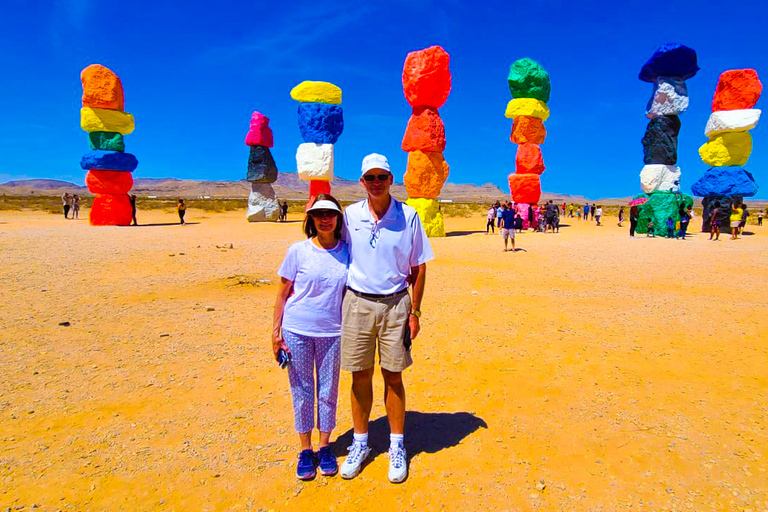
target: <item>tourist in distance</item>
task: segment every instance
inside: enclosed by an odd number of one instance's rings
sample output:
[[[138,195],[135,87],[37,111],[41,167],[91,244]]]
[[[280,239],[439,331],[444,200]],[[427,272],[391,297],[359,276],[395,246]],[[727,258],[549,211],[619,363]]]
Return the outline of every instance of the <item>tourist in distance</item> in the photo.
[[[624,206],[621,206],[619,211],[618,214],[618,226],[621,227],[624,221]]]
[[[515,212],[513,208],[509,208],[504,211],[502,215],[502,222],[501,234],[504,241],[504,252],[507,252],[508,239],[511,239],[512,251],[513,253],[515,250]]]
[[[347,288],[342,307],[342,368],[352,373],[351,401],[354,430],[353,443],[341,469],[342,478],[353,478],[359,474],[370,451],[368,444],[368,425],[373,399],[373,380],[376,346],[379,351],[379,361],[384,382],[384,400],[390,427],[389,480],[398,484],[406,479],[408,470],[404,438],[406,396],[401,373],[412,364],[411,341],[418,336],[420,329],[421,306],[426,277],[426,263],[435,257],[416,210],[390,196],[393,178],[387,158],[379,154],[370,154],[363,159],[360,181],[367,194],[367,198],[346,208],[344,213],[345,239],[349,247],[350,259]],[[409,283],[412,288],[412,298],[408,293]]]
[[[637,206],[631,206],[630,211],[629,217],[630,223],[630,237],[633,238],[635,237],[635,232],[638,224],[639,218],[639,210]]]
[[[585,203],[583,208],[584,218],[583,220],[588,220],[590,209],[588,203]]]
[[[762,208],[760,211],[759,209],[757,216],[758,222],[758,226],[762,226],[763,224],[763,218],[764,214]]]
[[[666,222],[667,234],[667,238],[671,239],[675,238],[675,222],[673,218],[669,216]]]
[[[497,200],[496,205],[496,210],[497,228],[501,229],[501,210],[503,206],[503,205],[498,202]]]
[[[737,240],[739,232],[739,227],[741,223],[742,219],[743,209],[740,205],[735,202],[732,205],[730,219],[730,224],[732,236],[731,237],[732,240]]]
[[[177,205],[177,209],[181,225],[185,225],[185,220],[184,220],[186,209],[187,208],[185,203],[183,199],[179,198]]]
[[[487,213],[486,234],[488,234],[490,228],[490,233],[495,234],[494,227],[496,216],[496,209],[494,205],[490,205],[489,209]]]
[[[714,202],[714,208],[710,212],[710,240],[718,241],[720,234],[720,227],[721,205],[719,201]]]
[[[136,202],[137,198],[136,195],[131,194],[129,197],[130,202],[132,210],[132,224],[133,226],[137,226],[137,220],[136,216],[137,210]]]
[[[315,478],[318,466],[322,475],[329,476],[337,473],[338,465],[329,445],[331,433],[336,426],[336,419],[340,366],[341,305],[346,283],[349,254],[346,243],[342,240],[343,218],[339,202],[330,194],[318,194],[305,216],[304,231],[307,238],[290,246],[278,271],[280,281],[274,309],[272,349],[275,358],[284,365],[280,358],[290,354],[290,361],[287,365],[294,412],[294,425],[301,445],[296,471],[297,479],[306,480]],[[319,432],[319,450],[315,453],[312,446],[315,413]],[[317,410],[314,403],[317,395]]]
[[[749,215],[750,215],[746,204],[742,202],[742,209],[743,209],[741,221],[739,227],[739,234],[743,234],[744,229],[748,220]]]
[[[655,239],[655,225],[653,221],[653,219],[649,219],[647,226],[647,234],[646,232],[647,237],[654,237]]]
[[[68,219],[68,215],[70,210],[71,204],[71,199],[70,194],[65,192],[62,196],[62,203],[64,214],[65,219]]]
[[[596,205],[594,202],[591,206],[590,211],[591,220],[593,220],[595,219],[596,211]]]
[[[689,223],[692,217],[691,213],[692,213],[691,207],[686,208],[688,209],[681,208],[680,213],[680,228],[676,236],[678,238],[685,240]]]
[[[287,221],[288,205],[287,201],[285,199],[284,201],[280,208],[280,212],[282,217],[281,221],[285,222]]]
[[[76,194],[75,193],[72,197],[72,219],[78,219],[79,217],[80,203],[80,196]]]
[[[594,216],[596,220],[596,226],[601,226],[601,222],[600,222],[602,215],[602,205],[598,205],[594,210]]]

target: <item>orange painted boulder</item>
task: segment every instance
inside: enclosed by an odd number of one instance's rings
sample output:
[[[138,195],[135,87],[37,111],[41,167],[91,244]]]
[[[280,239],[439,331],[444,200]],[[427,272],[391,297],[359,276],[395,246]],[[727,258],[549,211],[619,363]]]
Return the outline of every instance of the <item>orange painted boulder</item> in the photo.
[[[92,169],[88,171],[85,181],[87,187],[90,192],[96,194],[125,194],[130,191],[133,185],[132,173],[121,171],[99,170]]]
[[[536,174],[510,174],[508,178],[513,201],[517,203],[538,204],[541,194],[540,176]]]
[[[402,149],[407,152],[417,151],[417,150],[429,152],[440,152],[444,151],[446,144],[444,126],[436,108],[430,107],[414,107],[412,115],[409,120],[402,143]]]
[[[753,69],[741,69],[737,70],[728,70],[721,74],[718,83],[713,100],[712,107],[713,112],[728,110],[750,109],[754,107],[760,97],[762,90],[762,85],[758,77],[757,72]]]
[[[535,174],[539,175],[543,173],[545,169],[542,153],[540,148],[537,144],[527,143],[518,146],[516,157],[516,174]]]
[[[120,79],[113,71],[99,64],[94,64],[85,68],[81,73],[81,80],[83,89],[82,106],[85,107],[98,108],[112,110],[124,111],[124,95],[122,85]]]
[[[514,119],[510,141],[517,144],[533,143],[531,144],[540,144],[544,143],[546,136],[546,129],[541,119],[535,117],[525,116],[520,116]]]
[[[408,160],[406,173],[404,177],[404,183],[410,198],[421,198],[434,199],[438,197],[449,173],[449,167],[441,152],[433,152],[413,151],[408,154]]]
[[[450,56],[441,46],[432,46],[423,50],[411,52],[406,56],[402,77],[403,87],[406,99],[412,107],[426,106],[440,108],[446,101],[451,89],[451,76],[449,68]]]
[[[93,226],[106,226],[110,225],[119,226],[125,226],[130,225],[132,218],[132,208],[128,194],[113,195],[109,194],[100,194],[95,196],[93,202],[90,213],[90,224]]]

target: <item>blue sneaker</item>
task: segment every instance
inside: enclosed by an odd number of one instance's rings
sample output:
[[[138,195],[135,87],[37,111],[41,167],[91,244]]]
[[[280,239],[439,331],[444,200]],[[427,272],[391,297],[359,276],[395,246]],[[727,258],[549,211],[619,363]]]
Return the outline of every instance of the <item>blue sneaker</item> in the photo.
[[[327,446],[320,448],[316,455],[321,476],[334,476],[338,471],[338,466],[335,455],[332,452],[330,446]]]
[[[314,452],[310,449],[308,449],[300,452],[298,456],[298,461],[296,473],[297,478],[301,480],[310,480],[316,477],[316,461]]]

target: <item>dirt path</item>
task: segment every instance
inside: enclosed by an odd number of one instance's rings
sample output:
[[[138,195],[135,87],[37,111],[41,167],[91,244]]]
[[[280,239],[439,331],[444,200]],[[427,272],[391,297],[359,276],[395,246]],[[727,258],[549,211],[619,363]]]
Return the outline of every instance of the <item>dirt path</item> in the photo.
[[[378,377],[370,440],[378,454],[357,480],[323,479],[301,484],[293,475],[297,449],[286,376],[269,357],[268,346],[276,269],[288,244],[301,238],[300,224],[247,224],[242,213],[212,214],[189,210],[189,226],[163,225],[133,228],[97,228],[44,213],[0,213],[0,482],[0,508],[55,510],[533,510],[768,510],[768,304],[767,227],[737,241],[710,242],[699,233],[685,241],[633,239],[609,217],[604,228],[574,219],[558,234],[518,234],[518,253],[503,253],[501,237],[481,234],[484,218],[448,219],[449,238],[433,240],[437,260],[429,265],[422,334],[414,343],[415,365],[405,374],[408,400],[407,439],[412,476],[399,487],[386,482],[388,432]],[[351,438],[347,375],[342,376],[337,450],[343,454]],[[174,215],[150,211],[140,220],[160,224],[173,221]]]

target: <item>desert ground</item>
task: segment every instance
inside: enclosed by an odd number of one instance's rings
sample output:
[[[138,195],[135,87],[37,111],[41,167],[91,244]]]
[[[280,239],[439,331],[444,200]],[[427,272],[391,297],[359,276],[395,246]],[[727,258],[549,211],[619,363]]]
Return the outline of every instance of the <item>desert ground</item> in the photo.
[[[437,260],[429,264],[421,334],[414,342],[414,366],[405,373],[408,402],[406,445],[410,458],[410,478],[399,486],[387,482],[388,430],[377,376],[370,438],[376,456],[357,479],[322,478],[300,483],[294,475],[297,450],[287,376],[272,359],[269,339],[278,265],[288,245],[302,238],[298,214],[288,223],[247,224],[243,212],[210,213],[189,209],[187,226],[173,225],[174,213],[140,212],[141,227],[90,227],[86,220],[73,221],[43,212],[0,212],[0,510],[357,510],[768,510],[768,264],[768,227],[751,227],[742,240],[712,242],[696,231],[685,241],[630,237],[610,216],[603,225],[566,218],[560,234],[518,234],[518,252],[502,252],[502,238],[484,234],[484,216],[446,219],[448,237],[432,241]],[[351,440],[349,376],[342,374],[335,448],[341,460]]]

